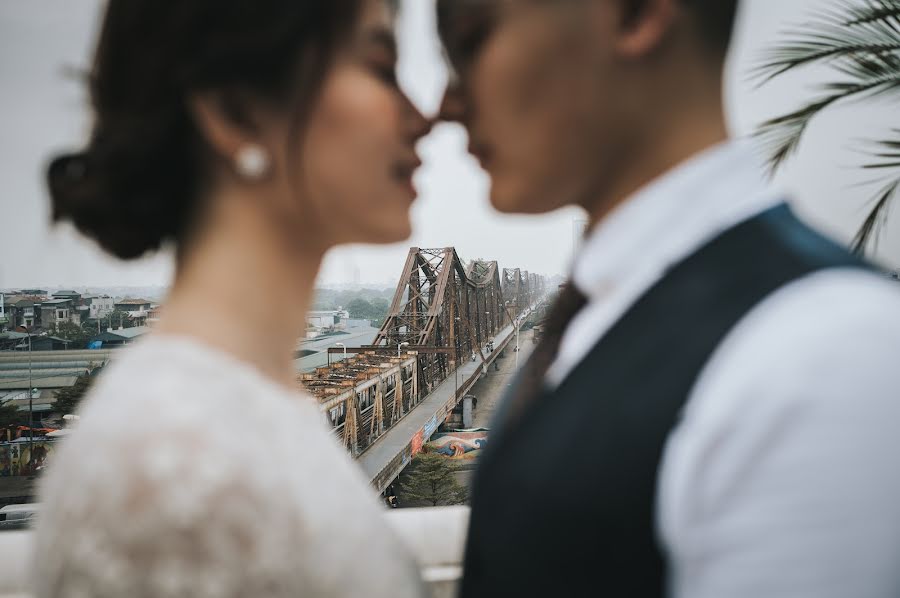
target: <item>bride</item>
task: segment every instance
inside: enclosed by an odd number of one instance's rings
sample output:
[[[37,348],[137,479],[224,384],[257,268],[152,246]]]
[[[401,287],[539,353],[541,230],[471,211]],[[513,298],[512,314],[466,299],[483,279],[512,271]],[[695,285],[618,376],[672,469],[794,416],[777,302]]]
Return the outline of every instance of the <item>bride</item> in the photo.
[[[127,260],[171,243],[177,251],[177,275],[159,324],[148,337],[122,352],[104,372],[82,408],[80,426],[59,451],[41,486],[42,509],[34,564],[37,596],[151,597],[416,596],[423,592],[415,563],[383,521],[376,495],[331,434],[313,399],[298,390],[292,358],[324,252],[341,243],[395,243],[410,235],[409,208],[416,194],[411,178],[419,163],[413,148],[430,126],[396,86],[392,6],[385,0],[299,0],[158,2],[154,0],[109,0],[89,81],[94,118],[90,140],[81,152],[56,158],[47,172],[55,221],[69,221],[110,253]]]

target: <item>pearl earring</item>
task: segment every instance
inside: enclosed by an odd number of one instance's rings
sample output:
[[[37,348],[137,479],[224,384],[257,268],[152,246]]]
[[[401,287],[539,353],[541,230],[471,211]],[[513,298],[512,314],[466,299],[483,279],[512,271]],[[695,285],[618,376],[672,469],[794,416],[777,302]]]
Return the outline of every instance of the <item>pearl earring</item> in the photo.
[[[245,178],[249,180],[259,180],[268,172],[270,164],[270,159],[266,150],[262,147],[256,144],[248,144],[241,147],[238,151],[235,157],[235,166],[238,173]]]

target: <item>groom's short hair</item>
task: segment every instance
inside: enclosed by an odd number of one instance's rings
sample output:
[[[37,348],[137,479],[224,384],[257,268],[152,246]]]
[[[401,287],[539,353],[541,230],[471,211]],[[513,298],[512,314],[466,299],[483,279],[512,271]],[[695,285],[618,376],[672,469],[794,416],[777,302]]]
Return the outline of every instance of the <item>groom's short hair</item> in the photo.
[[[738,0],[679,0],[693,16],[704,43],[709,49],[723,55],[727,52],[731,39],[736,17]],[[644,7],[646,0],[626,0],[632,15],[637,16]]]

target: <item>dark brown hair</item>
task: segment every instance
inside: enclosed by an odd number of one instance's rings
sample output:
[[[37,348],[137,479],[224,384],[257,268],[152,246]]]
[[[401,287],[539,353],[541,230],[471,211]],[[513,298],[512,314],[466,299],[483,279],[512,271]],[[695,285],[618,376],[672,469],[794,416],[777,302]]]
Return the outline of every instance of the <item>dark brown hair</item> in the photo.
[[[680,0],[694,17],[702,41],[710,51],[721,57],[726,54],[730,44],[737,10],[738,0]],[[639,12],[643,7],[645,0],[628,0],[633,6],[635,11]]]
[[[94,122],[89,144],[80,152],[55,158],[47,173],[54,221],[68,220],[112,254],[128,260],[169,241],[181,242],[198,210],[200,192],[207,179],[210,155],[191,117],[187,100],[192,94],[210,92],[219,93],[226,104],[248,100],[290,105],[292,111],[309,111],[336,48],[357,23],[360,0],[188,0],[173,2],[150,0],[109,0],[89,80]]]
[[[437,8],[439,32],[451,63],[456,68],[464,67],[473,57],[489,35],[494,26],[497,8],[497,0],[438,0]],[[714,54],[714,58],[722,58],[729,48],[736,16],[738,0],[680,0],[695,18],[702,41]],[[637,18],[646,5],[646,0],[624,0],[627,18]]]

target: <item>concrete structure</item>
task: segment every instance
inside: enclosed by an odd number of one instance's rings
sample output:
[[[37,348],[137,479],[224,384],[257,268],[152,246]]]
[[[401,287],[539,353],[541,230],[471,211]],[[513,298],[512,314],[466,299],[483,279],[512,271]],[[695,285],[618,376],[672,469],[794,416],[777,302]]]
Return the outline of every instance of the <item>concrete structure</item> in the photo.
[[[114,303],[115,309],[126,312],[131,319],[137,321],[142,324],[146,323],[147,318],[150,316],[152,309],[152,302],[142,299],[124,299]]]
[[[52,299],[40,302],[41,322],[42,328],[51,328],[62,323],[69,323],[80,324],[80,320],[77,321],[77,312],[75,311],[72,299]]]
[[[2,293],[0,293],[0,332],[4,331],[9,321],[6,310],[5,299],[5,295]]]
[[[88,317],[91,319],[99,319],[105,317],[114,310],[115,306],[114,299],[108,295],[86,295],[82,297],[82,305],[88,308]]]
[[[7,316],[9,328],[15,328],[21,326],[31,328],[41,325],[40,318],[40,304],[43,299],[40,297],[28,295],[6,295],[4,302],[4,310]]]
[[[455,598],[462,573],[462,565],[469,514],[468,507],[439,507],[423,509],[400,509],[384,512],[386,520],[409,550],[417,559],[422,577],[429,589],[429,595],[433,598]],[[27,530],[0,532],[0,598],[32,598],[30,591],[31,584],[27,576],[29,561],[33,553],[33,533]],[[38,509],[36,517],[41,516]]]
[[[330,328],[339,328],[342,322],[349,319],[349,312],[342,309],[336,310],[312,311],[307,313],[307,324],[313,327],[321,329]]]

